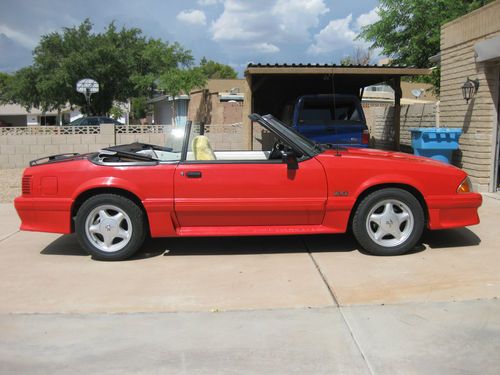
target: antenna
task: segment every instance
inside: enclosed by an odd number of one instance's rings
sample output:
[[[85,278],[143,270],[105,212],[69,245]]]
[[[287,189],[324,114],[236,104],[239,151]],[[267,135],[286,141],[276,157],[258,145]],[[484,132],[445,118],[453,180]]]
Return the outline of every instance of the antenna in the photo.
[[[94,80],[90,78],[85,78],[80,80],[79,80],[76,85],[76,91],[83,94],[85,97],[87,104],[87,115],[90,110],[90,98],[92,94],[99,92],[99,83]]]
[[[334,81],[335,77],[334,71],[332,66],[331,83],[332,81],[332,89],[333,107],[333,112],[334,120],[336,117],[336,100],[335,85]]]

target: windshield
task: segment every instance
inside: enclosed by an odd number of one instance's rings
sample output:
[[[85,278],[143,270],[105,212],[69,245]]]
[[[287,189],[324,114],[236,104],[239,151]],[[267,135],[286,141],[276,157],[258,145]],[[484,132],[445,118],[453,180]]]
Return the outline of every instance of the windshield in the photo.
[[[100,151],[98,157],[100,162],[120,162],[134,160],[148,160],[164,162],[176,162],[180,161],[182,153],[182,149],[186,130],[184,126],[173,126],[169,125],[163,127],[161,132],[150,134],[149,140],[157,144],[139,143],[123,144],[116,146],[108,147]]]
[[[85,117],[81,117],[77,119],[72,121],[70,124],[73,125],[78,125],[82,123],[85,119]]]
[[[276,132],[282,135],[296,144],[304,151],[311,156],[316,154],[322,151],[321,146],[317,143],[304,136],[291,127],[288,126],[271,115],[266,115],[261,117],[269,123]]]

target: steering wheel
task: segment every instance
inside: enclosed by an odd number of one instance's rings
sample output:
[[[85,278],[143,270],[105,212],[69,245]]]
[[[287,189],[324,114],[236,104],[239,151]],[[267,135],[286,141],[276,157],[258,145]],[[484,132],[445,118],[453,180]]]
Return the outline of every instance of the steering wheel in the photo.
[[[276,141],[273,146],[269,156],[269,160],[280,159],[282,158],[283,152],[285,149],[285,145],[278,141]]]

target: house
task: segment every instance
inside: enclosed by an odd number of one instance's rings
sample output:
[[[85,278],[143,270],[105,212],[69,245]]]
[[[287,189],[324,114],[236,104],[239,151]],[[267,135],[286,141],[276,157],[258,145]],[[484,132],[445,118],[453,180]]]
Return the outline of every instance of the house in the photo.
[[[184,125],[188,119],[196,123],[213,124],[220,125],[237,123],[242,121],[242,110],[244,98],[243,91],[247,81],[240,79],[210,79],[204,88],[192,90],[188,95],[180,95],[173,98],[167,95],[159,95],[147,101],[153,106],[153,122],[156,124],[168,125],[174,123],[174,117],[176,125]]]
[[[6,127],[15,126],[47,126],[66,125],[75,120],[83,116],[78,107],[72,107],[68,105],[59,112],[55,111],[43,111],[38,108],[32,108],[29,110],[22,106],[17,104],[6,104],[4,105],[0,105],[0,126]],[[122,123],[128,123],[129,106],[128,103],[116,103],[114,104],[120,106],[124,114],[121,118],[117,119]]]
[[[0,126],[34,126],[57,125],[61,125],[67,123],[71,120],[72,111],[68,109],[64,110],[60,113],[56,111],[51,111],[45,112],[37,108],[33,108],[29,111],[21,105],[13,104],[7,104],[3,105],[0,105]]]
[[[173,124],[180,125],[185,125],[187,120],[187,114],[189,99],[190,99],[189,95],[181,95],[173,97],[166,95],[158,95],[149,100],[148,103],[152,105],[152,115],[151,117],[153,124],[164,125],[169,125]]]
[[[441,50],[440,54],[441,78],[440,103],[440,122],[442,126],[460,128],[463,132],[460,138],[460,149],[455,158],[455,163],[469,173],[476,190],[496,192],[500,184],[499,162],[500,152],[500,125],[499,121],[500,79],[500,0],[497,0],[470,13],[443,25],[441,29]],[[471,87],[471,98],[467,101],[465,97],[467,86]]]

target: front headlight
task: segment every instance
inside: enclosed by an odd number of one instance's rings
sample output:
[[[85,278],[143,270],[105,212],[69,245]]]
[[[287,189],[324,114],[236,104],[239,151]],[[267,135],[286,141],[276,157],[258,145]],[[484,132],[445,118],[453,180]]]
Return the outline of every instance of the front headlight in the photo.
[[[472,185],[469,177],[466,177],[458,187],[457,189],[457,193],[467,193],[472,192]]]

